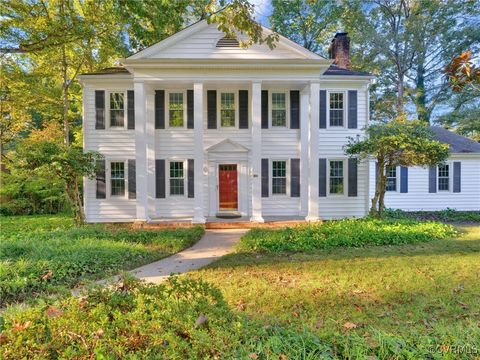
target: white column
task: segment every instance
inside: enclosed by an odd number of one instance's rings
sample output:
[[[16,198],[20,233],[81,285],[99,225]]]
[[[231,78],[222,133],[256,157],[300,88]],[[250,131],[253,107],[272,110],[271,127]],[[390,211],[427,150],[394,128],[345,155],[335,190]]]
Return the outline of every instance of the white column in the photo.
[[[194,83],[194,148],[195,151],[194,156],[194,176],[195,180],[194,185],[194,216],[192,220],[193,223],[205,223],[206,221],[204,214],[204,191],[205,175],[203,169],[205,165],[204,162],[204,156],[203,135],[204,131],[203,92],[203,83]]]
[[[308,206],[309,192],[308,188],[309,170],[309,160],[308,156],[309,152],[309,102],[309,86],[307,86],[300,92],[300,172],[301,170],[300,179],[300,204],[300,215],[305,217],[308,213]]]
[[[318,204],[319,199],[318,194],[319,168],[319,82],[311,82],[310,87],[310,96],[309,129],[308,139],[309,143],[308,150],[309,175],[308,194],[308,213],[306,217],[306,221],[315,221],[319,219],[318,214],[319,209]]]
[[[155,147],[155,96],[153,91],[146,91],[146,119],[145,123],[146,133],[146,148],[147,170],[147,221],[156,216],[155,199],[155,160],[156,156]]]
[[[146,140],[146,97],[145,84],[142,82],[134,82],[135,119],[135,136],[136,170],[136,217],[138,221],[147,221],[147,163]]]
[[[251,139],[252,163],[251,167],[252,199],[252,214],[250,220],[256,222],[263,222],[262,211],[261,184],[261,160],[262,156],[261,151],[261,144],[262,140],[261,135],[261,82],[252,82],[251,97],[251,117],[252,121],[251,132]]]

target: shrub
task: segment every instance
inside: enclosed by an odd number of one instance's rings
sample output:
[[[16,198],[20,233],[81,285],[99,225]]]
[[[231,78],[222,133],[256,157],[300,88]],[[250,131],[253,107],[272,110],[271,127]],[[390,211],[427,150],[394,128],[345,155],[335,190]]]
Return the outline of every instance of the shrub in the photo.
[[[454,227],[448,225],[432,222],[417,222],[410,220],[399,220],[353,219],[346,219],[337,221],[331,221],[321,224],[311,224],[277,230],[253,229],[243,237],[238,245],[239,251],[263,251],[270,252],[293,251],[311,251],[317,249],[327,249],[341,246],[358,247],[369,245],[394,245],[424,242],[435,239],[442,239],[455,235]]]
[[[430,220],[448,222],[480,222],[480,211],[459,211],[450,208],[446,208],[446,209],[438,211],[417,211],[407,212],[400,209],[387,209],[384,214],[385,218],[392,219],[405,219],[426,220]]]

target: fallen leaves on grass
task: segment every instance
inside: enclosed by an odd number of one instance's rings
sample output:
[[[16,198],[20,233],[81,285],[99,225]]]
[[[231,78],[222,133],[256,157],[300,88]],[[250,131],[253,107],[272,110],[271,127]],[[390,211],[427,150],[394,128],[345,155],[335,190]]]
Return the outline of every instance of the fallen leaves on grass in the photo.
[[[347,322],[342,326],[346,329],[349,330],[354,329],[358,327],[358,325],[352,322]]]

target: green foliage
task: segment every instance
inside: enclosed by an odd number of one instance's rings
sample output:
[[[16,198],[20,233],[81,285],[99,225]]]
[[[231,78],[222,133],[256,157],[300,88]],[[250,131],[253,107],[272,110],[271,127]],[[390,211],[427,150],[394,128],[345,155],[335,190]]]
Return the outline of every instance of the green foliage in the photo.
[[[424,220],[428,220],[448,222],[480,222],[480,211],[459,211],[449,208],[444,209],[446,210],[436,211],[411,211],[407,212],[400,209],[386,209],[384,213],[385,218],[392,219],[405,219]]]
[[[146,230],[130,230],[124,226],[93,225],[75,226],[72,221],[65,216],[42,216],[30,217],[0,217],[1,232],[0,237],[0,306],[15,301],[22,301],[46,293],[55,293],[89,279],[103,277],[123,269],[127,269],[159,259],[191,245],[203,236],[203,228],[199,227],[187,229],[152,231]]]
[[[278,230],[254,229],[242,237],[237,250],[248,252],[265,251],[263,252],[308,251],[341,247],[361,247],[369,245],[389,245],[410,244],[430,241],[436,239],[444,239],[454,235],[455,231],[451,226],[432,222],[421,223],[410,220],[394,221],[370,219],[347,219],[336,221],[331,221],[321,224],[313,224]]]

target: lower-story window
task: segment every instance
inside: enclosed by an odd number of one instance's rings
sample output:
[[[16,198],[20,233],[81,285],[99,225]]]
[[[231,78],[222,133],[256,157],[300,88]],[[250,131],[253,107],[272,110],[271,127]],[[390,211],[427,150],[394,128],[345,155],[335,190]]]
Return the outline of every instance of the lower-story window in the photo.
[[[111,196],[123,196],[125,193],[125,162],[111,162]]]
[[[386,187],[386,191],[396,191],[397,189],[397,173],[396,168],[395,166],[391,166],[386,168],[387,183]]]
[[[449,166],[448,164],[438,165],[438,190],[441,191],[449,191]]]
[[[277,194],[286,194],[286,185],[287,180],[286,175],[286,161],[272,161],[272,194],[276,195]]]
[[[170,164],[170,180],[169,178],[170,186],[170,195],[184,195],[184,163],[180,161],[171,161]]]
[[[344,179],[343,160],[336,160],[334,161],[330,161],[329,172],[329,194],[344,194]]]

